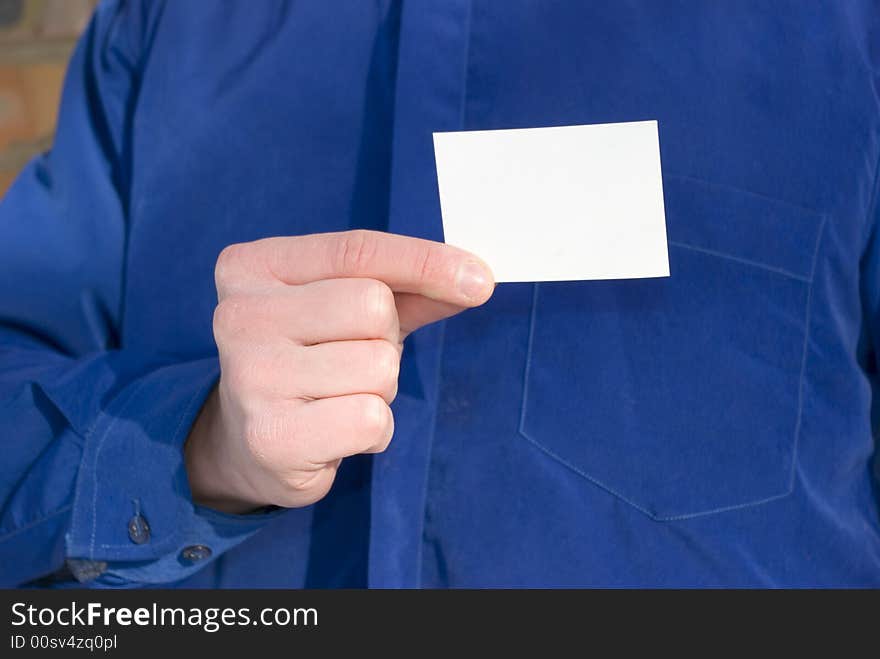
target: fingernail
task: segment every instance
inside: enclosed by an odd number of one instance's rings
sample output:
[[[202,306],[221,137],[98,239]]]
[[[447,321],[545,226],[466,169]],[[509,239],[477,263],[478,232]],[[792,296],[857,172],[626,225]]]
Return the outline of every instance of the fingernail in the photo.
[[[470,300],[480,300],[486,297],[486,295],[491,285],[491,277],[484,266],[478,263],[471,261],[463,263],[459,268],[457,275],[456,282],[457,289],[460,294]]]

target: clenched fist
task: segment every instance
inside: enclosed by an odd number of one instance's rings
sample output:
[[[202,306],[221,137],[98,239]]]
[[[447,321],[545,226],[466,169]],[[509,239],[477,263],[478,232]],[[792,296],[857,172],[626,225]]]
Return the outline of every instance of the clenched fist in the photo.
[[[219,302],[214,315],[214,334],[220,355],[221,378],[198,417],[185,446],[187,471],[195,501],[226,512],[245,512],[264,505],[299,507],[318,501],[329,491],[341,460],[350,454],[383,452],[393,435],[393,418],[389,405],[395,397],[403,338],[416,328],[486,302],[495,286],[489,268],[476,257],[449,245],[368,230],[268,239],[228,247],[219,255],[215,275]]]

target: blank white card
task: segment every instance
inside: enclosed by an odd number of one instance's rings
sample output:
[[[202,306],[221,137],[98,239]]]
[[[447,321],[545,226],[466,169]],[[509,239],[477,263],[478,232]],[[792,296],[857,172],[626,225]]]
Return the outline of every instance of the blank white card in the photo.
[[[617,279],[669,276],[669,270],[657,121],[521,129],[433,133],[445,241],[484,258],[499,282]]]

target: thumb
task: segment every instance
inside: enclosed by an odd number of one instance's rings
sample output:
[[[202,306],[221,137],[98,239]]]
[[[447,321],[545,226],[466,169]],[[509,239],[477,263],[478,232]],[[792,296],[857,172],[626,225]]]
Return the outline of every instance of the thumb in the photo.
[[[408,334],[428,324],[453,316],[470,307],[461,306],[428,298],[418,294],[408,293],[396,293],[395,298],[401,333],[400,341],[404,340]]]

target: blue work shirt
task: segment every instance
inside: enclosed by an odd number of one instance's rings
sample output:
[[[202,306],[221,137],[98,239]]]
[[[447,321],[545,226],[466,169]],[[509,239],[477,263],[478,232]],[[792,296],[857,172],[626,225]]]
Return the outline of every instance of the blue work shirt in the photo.
[[[880,148],[880,9],[873,0],[682,1],[377,0],[274,2],[106,2],[99,7],[69,66],[54,148],[25,168],[0,206],[0,581],[3,585],[184,586],[880,586],[880,518],[873,462],[880,313],[878,170]],[[396,436],[385,455],[347,459],[332,494],[315,506],[235,516],[200,508],[191,499],[180,448],[219,371],[212,330],[214,260],[225,245],[265,237],[364,228],[442,239],[431,132],[652,120],[659,121],[671,277],[661,279],[499,285],[487,305],[419,331],[407,340],[395,410]]]

